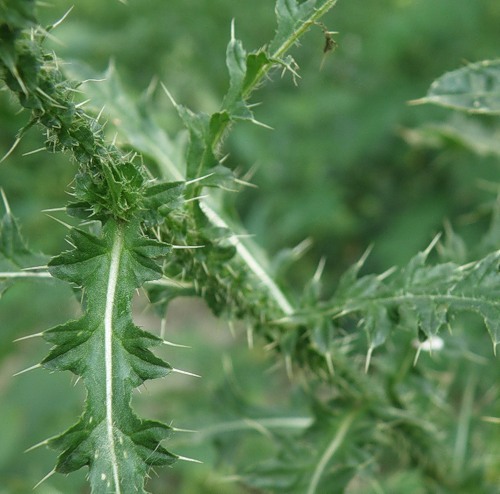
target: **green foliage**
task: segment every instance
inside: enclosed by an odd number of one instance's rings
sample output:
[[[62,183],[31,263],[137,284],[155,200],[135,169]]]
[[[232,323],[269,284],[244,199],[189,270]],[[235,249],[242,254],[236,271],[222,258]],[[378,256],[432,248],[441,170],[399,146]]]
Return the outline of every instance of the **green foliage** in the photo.
[[[290,387],[301,386],[302,408],[294,404],[299,415],[306,409],[309,417],[276,417],[267,409],[254,410],[246,396],[234,393],[225,412],[245,419],[268,440],[264,449],[274,451],[273,459],[263,458],[259,444],[252,455],[232,455],[246,439],[226,443],[214,433],[223,457],[230,458],[241,489],[312,494],[322,492],[383,492],[411,487],[416,492],[467,492],[471,485],[479,492],[493,492],[498,475],[494,467],[468,457],[469,431],[483,413],[495,422],[494,391],[478,411],[472,409],[473,397],[487,391],[490,381],[478,384],[472,374],[478,361],[494,369],[493,356],[479,356],[474,313],[483,321],[495,348],[500,340],[499,305],[498,205],[484,240],[472,249],[448,226],[447,236],[418,254],[398,257],[395,267],[379,275],[364,274],[367,255],[350,267],[340,261],[326,292],[321,281],[325,266],[322,261],[309,282],[290,283],[284,272],[302,253],[305,243],[270,260],[247,233],[230,196],[249,187],[248,177],[224,151],[224,146],[242,153],[240,131],[253,143],[251,123],[261,127],[252,98],[255,90],[280,70],[296,84],[299,66],[289,52],[309,30],[332,36],[320,19],[336,4],[335,0],[276,0],[274,35],[264,47],[248,52],[235,34],[240,23],[233,20],[226,56],[229,85],[218,109],[197,112],[176,101],[177,90],[161,85],[178,115],[183,129],[175,138],[160,123],[154,84],[135,104],[112,64],[102,77],[83,65],[66,66],[48,46],[59,21],[42,29],[33,1],[0,1],[0,69],[5,88],[29,115],[6,158],[34,127],[44,130],[43,154],[66,153],[75,168],[67,206],[70,250],[48,257],[31,254],[4,197],[5,212],[0,231],[0,291],[22,278],[59,279],[81,296],[82,316],[38,333],[53,347],[37,367],[73,373],[86,387],[85,409],[78,422],[63,433],[41,442],[60,451],[54,472],[69,473],[88,466],[91,492],[144,493],[151,468],[189,458],[169,452],[162,444],[177,429],[154,420],[139,418],[132,409],[133,390],[148,381],[179,371],[149,349],[167,342],[135,324],[132,307],[134,291],[143,288],[161,318],[172,311],[172,302],[186,295],[202,298],[215,316],[246,323],[249,344],[261,343],[279,364],[283,361]],[[481,62],[447,74],[434,83],[422,102],[495,116],[499,81],[495,62]],[[494,125],[486,129],[471,121],[462,127],[452,124],[402,131],[409,143],[440,149],[451,141],[478,152],[496,154]],[[207,391],[196,407],[206,419],[212,397]],[[312,214],[305,208],[306,223],[311,224],[325,204],[313,202]],[[341,212],[337,223],[354,224],[355,209]],[[292,193],[285,202],[287,211],[302,207]],[[315,154],[306,151],[299,165],[306,171]],[[320,98],[307,110],[312,117],[323,111]],[[456,354],[471,361],[464,367],[453,367]],[[414,222],[405,216],[405,231],[413,233]],[[294,138],[286,147],[304,153]],[[299,424],[298,431],[287,431],[283,424]],[[392,239],[393,251],[404,251],[398,241]],[[197,358],[212,360],[204,347]],[[471,138],[471,127],[484,139]],[[318,198],[327,197],[322,183]],[[169,396],[160,404],[176,402]]]
[[[499,253],[495,252],[480,261],[461,266],[451,263],[445,263],[432,266],[425,265],[430,249],[413,257],[409,264],[395,274],[379,276],[371,275],[357,278],[357,273],[361,267],[360,262],[349,270],[341,279],[337,290],[328,308],[323,310],[333,317],[337,317],[352,313],[361,312],[364,317],[363,327],[367,333],[370,351],[384,343],[390,334],[395,324],[411,327],[416,327],[426,340],[438,334],[440,330],[449,327],[450,311],[474,311],[483,317],[495,348],[499,341],[498,282]]]
[[[70,241],[75,248],[56,257],[49,262],[49,271],[54,276],[84,288],[85,315],[79,320],[70,322],[45,331],[43,337],[55,346],[41,364],[49,370],[68,370],[83,378],[87,389],[86,409],[79,422],[62,435],[48,441],[49,445],[62,450],[56,468],[58,472],[69,473],[86,465],[90,467],[90,482],[95,492],[111,489],[117,492],[143,492],[143,485],[149,466],[171,464],[176,458],[160,445],[160,441],[168,436],[170,428],[158,422],[137,419],[130,408],[132,389],[142,384],[145,380],[163,377],[171,371],[171,367],[149,351],[148,347],[161,344],[162,340],[134,325],[131,316],[131,300],[134,290],[146,282],[161,277],[161,270],[152,259],[167,255],[169,246],[142,237],[135,223],[125,225],[108,221],[100,238],[78,229],[71,230]]]
[[[471,64],[452,72],[446,74],[434,82],[425,98],[417,101],[423,103],[429,103],[478,114],[495,115],[500,112],[499,90],[500,80],[500,61],[485,61],[479,63]]]

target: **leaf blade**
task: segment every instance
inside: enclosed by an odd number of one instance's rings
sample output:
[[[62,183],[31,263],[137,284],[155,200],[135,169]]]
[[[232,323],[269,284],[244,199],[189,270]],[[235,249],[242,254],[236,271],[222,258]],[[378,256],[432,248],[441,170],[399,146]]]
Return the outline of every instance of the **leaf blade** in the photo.
[[[154,464],[170,464],[177,458],[161,446],[160,442],[168,436],[170,428],[160,423],[137,418],[130,407],[132,389],[146,380],[166,376],[173,368],[152,353],[148,348],[161,343],[161,339],[138,328],[131,319],[131,298],[134,290],[148,280],[156,279],[161,276],[161,269],[149,258],[166,254],[171,249],[166,244],[143,238],[139,235],[137,224],[122,225],[109,220],[99,238],[77,229],[71,231],[71,240],[76,249],[62,254],[48,264],[53,275],[85,287],[85,313],[80,319],[46,330],[44,338],[55,345],[41,364],[50,370],[69,370],[81,376],[87,389],[87,404],[84,414],[72,428],[49,441],[49,445],[62,451],[57,462],[56,471],[67,473],[86,465],[90,467],[90,480],[95,493],[110,488],[117,494],[144,492],[144,479],[150,466]]]
[[[500,60],[487,60],[481,62],[470,64],[465,67],[447,73],[433,82],[426,96],[412,102],[416,104],[422,104],[429,103],[453,109],[477,114],[500,115]]]

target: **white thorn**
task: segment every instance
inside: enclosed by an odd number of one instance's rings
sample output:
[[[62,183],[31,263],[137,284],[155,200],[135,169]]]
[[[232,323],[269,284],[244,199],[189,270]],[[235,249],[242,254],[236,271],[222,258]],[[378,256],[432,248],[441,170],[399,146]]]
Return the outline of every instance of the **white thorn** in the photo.
[[[160,84],[162,88],[171,102],[176,109],[178,106],[171,94],[166,87],[163,82],[160,82]]]
[[[163,344],[166,344],[164,345],[180,348],[192,348],[192,347],[187,345],[179,344],[174,343],[167,340],[163,340]]]
[[[0,163],[7,159],[16,148],[19,143],[22,139],[22,136],[18,137],[17,137],[10,149],[7,152],[0,161]]]
[[[313,277],[313,282],[318,284],[320,280],[324,270],[326,263],[326,258],[322,257],[319,262],[317,268]]]
[[[85,100],[75,105],[75,108],[79,108],[83,106],[88,103],[88,102],[92,100],[90,99],[86,99],[88,100]]]
[[[424,254],[426,258],[433,249],[439,240],[440,236],[441,238],[441,233],[438,233],[433,239],[429,245],[429,246],[425,249]]]
[[[14,374],[13,373],[13,378],[14,377],[38,368],[41,368],[42,366],[41,364],[37,364],[35,365],[20,371]]]
[[[68,109],[66,107],[61,105],[54,99],[39,87],[36,87],[35,91],[42,95],[43,96],[51,102],[53,106],[64,110]]]
[[[201,378],[201,376],[197,374],[182,370],[174,368],[171,368],[172,372],[181,374],[194,377]]]
[[[267,129],[270,130],[274,130],[274,128],[268,125],[253,118],[249,121],[256,125]]]
[[[48,268],[48,266],[46,265],[42,266],[40,266],[26,267],[21,269],[21,271],[31,271],[42,270],[47,270]]]
[[[42,212],[46,213],[49,212],[66,212],[67,210],[67,208],[65,207],[62,207],[58,208],[51,208],[42,210]]]
[[[34,490],[39,486],[46,480],[56,473],[56,471],[57,470],[53,469],[41,480],[33,487],[33,491]]]
[[[366,260],[370,254],[373,248],[373,245],[370,245],[365,251],[359,260],[356,262],[356,266],[359,268],[361,268],[364,264]]]
[[[81,82],[82,85],[89,82],[104,82],[108,79],[107,78],[97,79],[89,78],[91,79],[87,79]]]
[[[44,147],[39,148],[32,151],[26,152],[21,155],[24,157],[30,155],[35,154],[39,152],[47,150],[46,149],[45,145]]]
[[[210,173],[210,174],[205,175],[201,177],[196,178],[186,182],[185,183],[186,186],[190,185],[197,182],[201,181],[214,175],[214,173]]]
[[[370,347],[368,350],[365,363],[365,373],[368,373],[369,368],[371,360],[372,353],[374,348],[375,347],[371,346]]]
[[[382,281],[390,276],[396,271],[397,271],[397,267],[393,266],[384,272],[376,276],[376,279],[380,281]]]
[[[12,215],[10,207],[5,193],[3,189],[4,188],[0,188],[0,194],[1,194],[4,205],[6,212],[7,215],[10,216]]]
[[[191,433],[197,433],[200,431],[195,430],[185,429],[181,428],[171,427],[171,430],[174,432]]]
[[[99,112],[96,118],[96,119],[98,122],[100,118],[105,109],[105,105],[104,105]]]
[[[164,338],[166,330],[166,319],[164,316],[161,320],[160,327],[160,338],[165,341]]]
[[[32,334],[22,337],[18,338],[12,341],[14,342],[18,342],[33,338],[38,337],[44,336],[42,332],[38,333]]]
[[[171,248],[174,249],[196,249],[203,248],[206,246],[204,245],[196,245],[192,246],[186,245],[171,245]]]
[[[67,223],[49,214],[47,214],[47,216],[64,226],[68,229],[72,229],[73,227]]]
[[[258,188],[258,186],[257,185],[238,178],[234,178],[234,182],[240,185],[245,186],[252,188]]]
[[[420,345],[418,345],[413,363],[414,368],[417,364],[422,348]]]
[[[181,461],[184,461],[197,463],[201,464],[203,463],[202,461],[187,457],[181,456],[177,456],[177,459]]]
[[[32,451],[38,448],[49,444],[49,439],[46,439],[30,447],[23,452],[26,453],[27,453]]]
[[[204,199],[210,196],[208,195],[202,195],[200,196],[195,197],[185,200],[184,203],[194,202],[193,201]]]
[[[231,42],[234,42],[235,40],[235,21],[234,17],[231,21]]]
[[[52,29],[54,29],[58,27],[67,17],[73,9],[74,7],[75,6],[71,6],[68,10],[57,22],[52,25]]]

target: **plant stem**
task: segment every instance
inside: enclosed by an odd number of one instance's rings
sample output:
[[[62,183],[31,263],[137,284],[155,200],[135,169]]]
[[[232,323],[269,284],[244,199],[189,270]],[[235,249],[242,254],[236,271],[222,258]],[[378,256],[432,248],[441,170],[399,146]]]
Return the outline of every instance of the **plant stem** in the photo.
[[[358,412],[357,411],[353,411],[344,418],[332,440],[323,454],[313,474],[307,490],[307,494],[315,494],[322,475],[328,463],[335,453],[341,446]]]

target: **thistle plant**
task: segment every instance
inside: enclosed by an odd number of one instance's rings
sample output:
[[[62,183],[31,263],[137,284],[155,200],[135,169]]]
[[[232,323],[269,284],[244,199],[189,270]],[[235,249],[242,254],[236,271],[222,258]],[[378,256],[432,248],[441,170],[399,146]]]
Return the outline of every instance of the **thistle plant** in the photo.
[[[332,47],[332,34],[320,20],[334,5],[336,0],[277,0],[275,37],[261,49],[248,53],[236,36],[236,25],[232,22],[226,56],[230,84],[218,111],[208,114],[187,109],[162,83],[162,88],[187,131],[188,143],[179,150],[163,129],[130,101],[119,101],[123,91],[115,68],[111,67],[99,83],[83,84],[85,69],[62,70],[62,61],[45,47],[59,21],[45,28],[38,23],[36,0],[0,0],[0,71],[3,83],[29,117],[4,161],[32,127],[44,133],[46,153],[64,152],[78,167],[69,191],[72,199],[62,209],[79,224],[69,229],[67,239],[72,248],[51,258],[30,252],[3,193],[5,211],[0,230],[0,291],[24,278],[57,279],[70,284],[81,301],[82,316],[44,331],[41,336],[53,346],[45,359],[31,368],[73,372],[86,386],[84,413],[68,431],[42,442],[60,453],[51,475],[87,468],[92,493],[142,493],[151,468],[191,459],[171,451],[166,441],[177,428],[137,416],[131,407],[132,391],[148,380],[188,371],[177,369],[157,357],[150,348],[169,343],[136,325],[132,313],[132,296],[142,286],[163,315],[174,298],[188,294],[203,298],[214,314],[230,321],[244,320],[251,335],[284,361],[291,381],[299,374],[308,382],[306,393],[312,404],[313,421],[293,445],[283,437],[274,438],[282,447],[277,457],[241,476],[241,482],[271,492],[305,493],[344,492],[366,463],[376,463],[400,444],[410,445],[405,461],[422,471],[428,487],[454,493],[466,488],[469,477],[450,475],[453,456],[433,426],[420,418],[422,412],[414,396],[399,385],[406,379],[415,379],[417,389],[426,385],[424,377],[411,375],[421,351],[440,343],[439,333],[451,327],[456,313],[471,312],[480,315],[495,349],[500,340],[499,251],[492,248],[480,258],[463,265],[452,261],[428,262],[441,242],[438,235],[425,251],[416,254],[406,266],[377,275],[360,275],[368,252],[342,276],[332,297],[321,298],[321,264],[297,301],[272,276],[269,261],[226,207],[222,197],[249,185],[224,159],[224,140],[239,121],[264,126],[255,116],[251,97],[272,73],[282,70],[296,80],[298,68],[290,52],[305,32],[313,28],[324,32],[326,45]],[[451,72],[436,82],[423,102],[486,114],[497,114],[498,62],[487,62]],[[397,338],[403,327],[415,339],[417,348],[405,346],[390,370],[377,368],[376,352]],[[122,123],[118,129],[127,147],[109,141],[101,122],[104,113]],[[365,333],[367,345],[360,345],[357,334]],[[91,105],[81,99],[81,92],[92,99]],[[106,105],[101,111],[93,111],[99,101]],[[147,167],[141,156],[147,156],[152,164]]]

